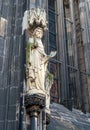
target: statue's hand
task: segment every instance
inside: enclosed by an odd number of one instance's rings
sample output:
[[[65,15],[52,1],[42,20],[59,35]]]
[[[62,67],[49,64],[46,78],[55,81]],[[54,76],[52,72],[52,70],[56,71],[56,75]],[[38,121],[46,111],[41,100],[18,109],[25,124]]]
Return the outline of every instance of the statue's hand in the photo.
[[[47,56],[47,60],[48,60],[55,56],[57,52],[55,51],[51,51],[50,55]]]
[[[49,62],[47,61],[49,60],[56,55],[57,52],[55,51],[51,51],[50,55],[47,55],[46,60],[45,58],[45,63]]]
[[[55,51],[51,51],[50,56],[50,57],[54,57],[55,56],[57,52]]]

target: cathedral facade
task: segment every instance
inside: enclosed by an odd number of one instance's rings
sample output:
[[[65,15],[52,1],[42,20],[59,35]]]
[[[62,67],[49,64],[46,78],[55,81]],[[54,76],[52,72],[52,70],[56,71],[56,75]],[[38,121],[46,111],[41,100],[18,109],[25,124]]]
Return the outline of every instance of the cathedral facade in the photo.
[[[52,51],[57,51],[57,55],[54,58],[50,60],[48,67],[49,71],[54,75],[54,82],[51,89],[50,93],[51,99],[51,103],[53,102],[64,105],[66,107],[71,110],[74,108],[79,109],[85,113],[90,111],[90,21],[89,23],[90,17],[90,0],[32,0],[1,0],[0,3],[0,130],[25,130],[29,128],[30,123],[28,117],[26,118],[24,103],[25,79],[26,53],[27,34],[22,34],[22,22],[25,11],[34,8],[44,8],[46,12],[47,16],[48,26],[48,30],[44,33],[43,40],[44,45],[46,53],[48,54]]]

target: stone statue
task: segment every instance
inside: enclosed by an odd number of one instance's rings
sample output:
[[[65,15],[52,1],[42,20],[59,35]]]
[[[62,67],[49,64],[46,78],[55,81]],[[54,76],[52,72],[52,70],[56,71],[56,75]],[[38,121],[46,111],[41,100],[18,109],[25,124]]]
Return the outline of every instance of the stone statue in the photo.
[[[45,10],[37,8],[38,9],[33,9],[25,11],[23,19],[22,28],[22,35],[25,29],[28,33],[29,34],[29,38],[26,49],[26,84],[27,88],[26,91],[29,95],[36,94],[40,94],[45,95],[46,99],[46,108],[48,111],[49,113],[50,96],[50,89],[52,85],[53,81],[53,76],[51,75],[47,69],[48,62],[50,58],[54,57],[56,54],[56,52],[51,52],[50,55],[47,55],[44,50],[44,47],[42,41],[43,32],[47,29],[47,23]]]
[[[41,92],[45,92],[44,81],[45,83],[45,77],[47,62],[47,56],[44,50],[44,47],[42,43],[41,39],[43,35],[43,31],[42,28],[38,27],[33,31],[32,37],[29,37],[28,47],[29,47],[27,51],[28,51],[27,54],[26,58],[27,57],[26,61],[27,59],[27,66],[26,64],[27,68],[26,66],[27,72],[27,89],[28,89],[27,91],[31,90],[29,91],[31,91],[35,89],[40,92],[43,91]]]
[[[41,39],[43,35],[43,29],[39,27],[38,27],[33,31],[33,35],[32,33],[31,37],[29,37],[29,41],[27,47],[27,53],[26,57],[28,58],[26,58],[27,64],[26,62],[27,66],[26,64],[27,68],[26,66],[27,76],[27,91],[31,93],[37,92],[42,93],[47,93],[44,91],[49,90],[45,88],[47,88],[47,82],[45,81],[46,77],[49,77],[45,75],[47,75],[47,68],[48,60],[56,54],[56,52],[54,52],[54,55],[52,51],[50,55],[48,55],[45,53],[43,44],[41,40]]]

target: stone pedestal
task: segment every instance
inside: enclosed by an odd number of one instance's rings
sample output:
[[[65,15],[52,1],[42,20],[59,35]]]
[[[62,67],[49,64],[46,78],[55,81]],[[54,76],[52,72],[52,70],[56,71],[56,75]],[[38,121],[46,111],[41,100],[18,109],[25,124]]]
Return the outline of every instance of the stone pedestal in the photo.
[[[38,117],[38,116],[40,112],[45,106],[45,96],[44,95],[34,94],[32,95],[26,95],[25,98],[25,104],[26,110],[30,117],[30,130],[38,130],[38,126],[37,128],[38,125],[37,123]]]

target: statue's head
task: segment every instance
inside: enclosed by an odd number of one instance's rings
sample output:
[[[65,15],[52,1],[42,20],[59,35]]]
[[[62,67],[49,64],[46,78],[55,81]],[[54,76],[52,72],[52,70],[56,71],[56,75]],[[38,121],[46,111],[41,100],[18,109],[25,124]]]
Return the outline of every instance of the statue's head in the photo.
[[[33,36],[37,38],[40,38],[41,39],[43,35],[43,29],[39,27],[37,27],[33,32]]]

